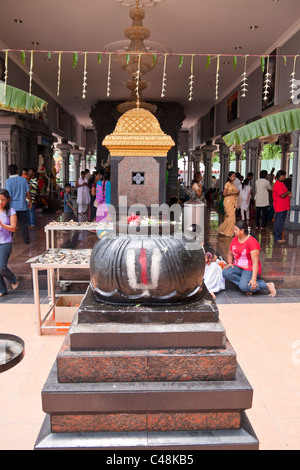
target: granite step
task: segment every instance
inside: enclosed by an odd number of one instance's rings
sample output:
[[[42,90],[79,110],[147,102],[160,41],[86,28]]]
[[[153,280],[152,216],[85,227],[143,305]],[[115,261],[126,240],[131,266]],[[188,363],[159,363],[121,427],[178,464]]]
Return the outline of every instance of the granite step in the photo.
[[[71,351],[70,346],[70,335],[67,335],[57,357],[58,377],[60,383],[131,382],[152,382],[161,381],[170,382],[185,381],[234,380],[236,371],[236,353],[228,341],[225,348],[170,348],[133,350],[129,349],[82,351]]]
[[[51,432],[50,417],[46,416],[35,445],[35,450],[73,450],[77,449],[84,450],[94,449],[107,450],[111,452],[123,450],[131,450],[135,452],[148,450],[149,451],[159,450],[163,451],[174,450],[178,452],[186,450],[259,450],[259,442],[245,413],[243,411],[242,418],[242,423],[240,429],[226,430],[192,431],[158,432],[118,432],[104,433],[100,432],[84,433],[55,433]],[[143,460],[150,458],[149,454],[143,453]]]
[[[145,382],[77,383],[59,383],[57,365],[55,361],[42,391],[42,404],[44,413],[70,414],[125,413],[182,412],[227,411],[245,410],[251,408],[252,404],[253,392],[252,388],[237,362],[237,367],[235,380],[221,381],[168,382]]]
[[[78,315],[76,314],[69,330],[70,340],[70,348],[73,352],[77,350],[114,349],[116,344],[121,349],[182,348],[194,348],[198,347],[209,348],[226,348],[226,333],[224,328],[220,321],[213,323],[179,323],[173,324],[151,323],[78,323]]]

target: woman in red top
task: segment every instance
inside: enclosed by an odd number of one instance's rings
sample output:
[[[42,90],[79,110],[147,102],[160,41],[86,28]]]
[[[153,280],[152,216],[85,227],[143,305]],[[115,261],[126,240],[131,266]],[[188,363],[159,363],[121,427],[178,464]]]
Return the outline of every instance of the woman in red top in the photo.
[[[267,289],[270,296],[275,297],[276,293],[274,283],[267,283],[260,278],[261,272],[261,264],[259,260],[259,256],[260,246],[256,239],[250,235],[251,230],[245,221],[239,220],[235,225],[234,230],[235,236],[230,245],[228,257],[228,263],[223,270],[223,277],[237,285],[241,291],[246,293],[248,295],[263,289]]]
[[[286,176],[286,172],[282,170],[277,172],[276,181],[273,188],[273,203],[275,214],[275,219],[273,228],[274,240],[275,241],[280,243],[284,243],[285,241],[282,237],[283,230],[288,210],[290,210],[290,198],[292,197],[292,193],[288,190],[284,182]]]

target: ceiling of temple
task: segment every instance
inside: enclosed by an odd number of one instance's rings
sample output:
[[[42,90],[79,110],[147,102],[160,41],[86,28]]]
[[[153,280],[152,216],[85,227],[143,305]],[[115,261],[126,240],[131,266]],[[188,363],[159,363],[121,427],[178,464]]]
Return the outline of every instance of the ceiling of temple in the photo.
[[[145,101],[175,101],[183,105],[186,116],[184,128],[190,127],[215,104],[216,59],[212,59],[210,66],[206,69],[207,53],[213,57],[219,54],[264,55],[272,52],[299,30],[300,6],[299,0],[193,0],[139,0],[145,11],[144,26],[150,30],[150,37],[144,43],[151,53],[158,53],[159,60],[154,69],[142,77],[149,83],[143,93]],[[122,51],[130,44],[124,35],[125,28],[131,26],[130,9],[137,3],[133,0],[52,0],[48,2],[37,0],[1,0],[0,31],[0,48],[23,50],[110,52]],[[107,96],[107,83],[109,63],[108,55],[102,54],[100,66],[97,54],[87,54],[87,75],[86,98],[82,100],[84,55],[79,53],[77,66],[73,67],[73,54],[62,54],[60,76],[60,93],[57,97],[58,71],[58,54],[52,54],[50,61],[45,53],[34,54],[33,73],[39,84],[86,127],[92,126],[89,114],[91,106],[98,100],[128,101],[130,93],[125,84],[131,76],[119,67],[112,54],[110,73],[110,97]],[[219,99],[235,87],[243,72],[243,59],[239,58],[234,72],[232,57],[220,57]],[[182,66],[179,67],[180,58],[177,54],[205,54],[194,58],[194,69],[193,100],[189,101],[189,78],[191,74],[191,57],[184,56]],[[26,54],[26,65],[22,65],[20,52],[14,54],[14,59],[28,74],[30,63],[30,53]],[[169,53],[166,65],[166,95],[161,99],[164,58],[165,53]],[[260,63],[259,57],[249,57],[247,65],[249,73]],[[300,51],[290,51],[294,55]]]

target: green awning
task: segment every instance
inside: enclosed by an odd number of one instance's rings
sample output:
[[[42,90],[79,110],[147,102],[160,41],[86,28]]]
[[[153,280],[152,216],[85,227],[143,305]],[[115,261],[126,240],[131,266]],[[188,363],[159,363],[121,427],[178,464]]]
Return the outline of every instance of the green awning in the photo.
[[[291,132],[300,129],[300,109],[294,109],[288,111],[277,113],[258,120],[244,126],[224,136],[223,139],[227,146],[242,144],[260,137],[263,137]]]
[[[17,88],[6,85],[6,97],[5,94],[5,86],[4,82],[0,81],[0,110],[4,110],[13,112],[24,113],[37,113],[43,110],[44,107],[47,107],[47,102],[37,97]]]

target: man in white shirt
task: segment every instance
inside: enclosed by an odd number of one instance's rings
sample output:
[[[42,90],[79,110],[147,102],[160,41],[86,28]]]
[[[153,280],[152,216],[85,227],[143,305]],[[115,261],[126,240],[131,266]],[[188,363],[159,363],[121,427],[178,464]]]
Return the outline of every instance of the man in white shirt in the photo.
[[[260,172],[260,179],[256,180],[255,187],[256,217],[256,229],[260,228],[260,219],[262,218],[261,228],[265,230],[268,218],[269,196],[269,191],[273,191],[272,190],[270,183],[266,178],[268,173],[265,169]]]

